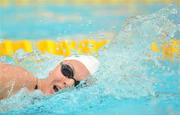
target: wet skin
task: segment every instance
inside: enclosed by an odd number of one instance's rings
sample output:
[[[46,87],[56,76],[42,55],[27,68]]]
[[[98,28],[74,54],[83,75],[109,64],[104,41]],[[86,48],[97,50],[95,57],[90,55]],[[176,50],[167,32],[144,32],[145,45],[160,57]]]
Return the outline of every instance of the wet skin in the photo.
[[[25,87],[30,91],[34,91],[37,87],[35,86],[38,86],[38,89],[42,91],[45,95],[53,94],[58,91],[65,88],[70,87],[72,87],[74,84],[74,80],[69,78],[68,78],[61,73],[61,64],[57,65],[53,70],[49,72],[48,78],[44,79],[38,79],[34,77],[32,73],[21,67],[13,65],[0,63],[0,99],[3,99],[13,95],[17,93],[21,88],[25,88]],[[90,74],[86,67],[81,63],[79,61],[73,60],[66,60],[62,62],[64,63],[62,64],[66,64],[73,68],[74,75],[74,79],[78,81],[84,80],[87,79]]]

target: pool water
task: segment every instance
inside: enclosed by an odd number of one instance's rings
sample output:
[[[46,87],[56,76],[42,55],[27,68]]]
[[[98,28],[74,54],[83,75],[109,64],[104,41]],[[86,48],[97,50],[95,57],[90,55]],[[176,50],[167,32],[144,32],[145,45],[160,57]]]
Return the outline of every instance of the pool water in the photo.
[[[154,41],[160,44],[169,41],[173,37],[177,40],[179,40],[179,26],[180,10],[178,6],[174,5],[170,5],[159,10],[154,13],[140,15],[129,18],[114,18],[117,22],[111,25],[109,29],[116,34],[111,43],[107,46],[105,50],[100,51],[97,57],[100,60],[101,64],[99,71],[87,81],[90,83],[87,87],[82,85],[78,88],[67,89],[52,96],[42,96],[40,90],[29,94],[26,89],[22,89],[18,94],[5,100],[1,100],[0,108],[1,114],[62,114],[85,115],[83,114],[91,115],[95,114],[110,115],[136,115],[140,114],[147,115],[180,115],[180,77],[179,57],[175,56],[173,60],[163,59],[162,55],[155,53],[150,50],[150,44]],[[32,54],[42,61],[38,63],[27,63],[30,61],[38,62],[36,59],[32,60],[28,56],[20,51],[13,57],[14,60],[23,59],[15,62],[11,59],[1,58],[1,61],[18,64],[27,68],[31,66],[32,68],[40,63],[42,66],[38,71],[43,73],[33,72],[36,74],[41,75],[48,74],[42,70],[48,71],[54,67],[61,57],[46,54],[42,55],[37,52],[33,52]],[[14,37],[12,32],[10,35],[5,32],[8,30],[3,30],[3,36]],[[93,27],[99,30],[106,30],[108,26],[107,25],[102,27]],[[26,34],[16,35],[17,39],[22,36],[26,36],[30,34],[25,32]],[[37,39],[36,34],[32,32],[32,39]],[[40,37],[51,35],[51,32],[46,35],[40,34]],[[83,34],[89,34],[90,30],[86,30]],[[117,24],[121,24],[121,26],[112,27]],[[165,32],[167,36],[162,38]],[[12,28],[12,31],[19,31]],[[46,66],[52,63],[50,67]],[[81,34],[81,26],[79,30]],[[56,36],[59,34],[52,34]]]

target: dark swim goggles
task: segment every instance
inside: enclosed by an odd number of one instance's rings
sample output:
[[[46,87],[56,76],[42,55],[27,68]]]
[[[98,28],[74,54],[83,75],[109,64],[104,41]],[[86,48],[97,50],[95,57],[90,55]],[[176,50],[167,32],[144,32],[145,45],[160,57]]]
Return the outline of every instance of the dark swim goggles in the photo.
[[[74,71],[73,70],[69,65],[61,63],[61,73],[66,77],[70,79],[73,79],[74,81],[74,86],[76,87],[80,82],[81,81],[77,81],[74,77]]]

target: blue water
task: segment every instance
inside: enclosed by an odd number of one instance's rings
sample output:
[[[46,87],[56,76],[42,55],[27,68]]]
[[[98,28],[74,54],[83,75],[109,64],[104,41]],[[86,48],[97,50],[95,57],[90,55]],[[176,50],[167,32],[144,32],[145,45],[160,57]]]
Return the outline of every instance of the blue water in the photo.
[[[179,57],[174,57],[174,61],[163,59],[160,54],[152,53],[149,48],[151,43],[155,41],[160,44],[171,39],[173,36],[179,41],[179,21],[180,11],[179,7],[175,5],[165,6],[158,5],[153,7],[140,7],[149,10],[142,12],[135,12],[134,16],[130,11],[127,15],[113,16],[91,16],[96,9],[103,10],[107,8],[101,7],[92,8],[85,7],[81,9],[76,7],[71,8],[67,7],[63,7],[59,8],[55,7],[47,7],[37,8],[39,12],[47,11],[58,12],[63,11],[64,14],[77,12],[81,14],[83,18],[82,22],[82,26],[77,23],[58,23],[53,20],[47,19],[49,20],[42,19],[42,21],[32,13],[32,20],[26,19],[25,24],[16,21],[5,20],[2,21],[9,23],[3,23],[1,34],[1,37],[21,39],[21,38],[38,39],[44,37],[56,39],[60,36],[82,34],[88,34],[90,37],[92,33],[106,31],[110,31],[116,34],[112,42],[107,46],[106,50],[102,50],[98,55],[101,65],[99,71],[88,80],[93,82],[91,85],[74,89],[68,89],[51,96],[42,96],[40,92],[27,93],[26,91],[22,91],[9,99],[0,101],[0,108],[1,114],[53,114],[92,115],[96,114],[105,115],[153,115],[180,115],[180,77]],[[46,74],[41,70],[46,70],[47,72],[58,62],[61,57],[49,55],[37,55],[37,52],[31,53],[44,61],[37,63],[31,63],[31,65],[26,64],[29,60],[35,62],[37,60],[32,60],[20,51],[11,59],[1,58],[1,61],[5,61],[14,64],[13,59],[16,60],[16,63],[27,68],[36,66],[36,64],[42,64],[42,68],[39,68],[39,73]],[[23,13],[32,12],[32,8],[24,8]],[[3,13],[4,17],[10,17],[11,13],[7,14]],[[12,9],[5,9],[4,12],[11,12]],[[17,63],[17,58],[24,60],[22,61]],[[164,33],[169,35],[162,39]],[[17,13],[22,11],[18,10],[14,11]],[[17,24],[20,24],[19,28],[17,30]],[[68,29],[68,24],[72,25]],[[65,28],[66,32],[62,32]],[[158,59],[159,55],[162,59]],[[112,7],[115,9],[119,7]]]
[[[117,32],[126,18],[138,14],[146,14],[154,12],[165,6],[160,4],[147,6],[139,5],[129,10],[129,6],[124,5],[110,6],[93,6],[95,7],[89,6],[57,6],[35,6],[19,7],[13,6],[5,8],[0,8],[0,15],[1,25],[0,29],[1,35],[0,33],[0,38],[19,39],[35,39],[50,38],[55,39],[58,37],[62,37],[67,35],[82,34],[89,34],[96,33],[104,31],[110,31]],[[64,22],[64,17],[67,17]],[[135,8],[138,11],[134,11]],[[76,17],[69,17],[74,16]]]

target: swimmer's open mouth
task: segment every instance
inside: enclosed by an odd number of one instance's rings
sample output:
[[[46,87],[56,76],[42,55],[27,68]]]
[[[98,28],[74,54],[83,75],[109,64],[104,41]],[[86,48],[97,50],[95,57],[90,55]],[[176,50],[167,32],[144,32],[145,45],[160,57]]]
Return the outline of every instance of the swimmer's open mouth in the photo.
[[[53,85],[53,88],[54,92],[58,92],[61,88],[60,89],[57,85]]]

